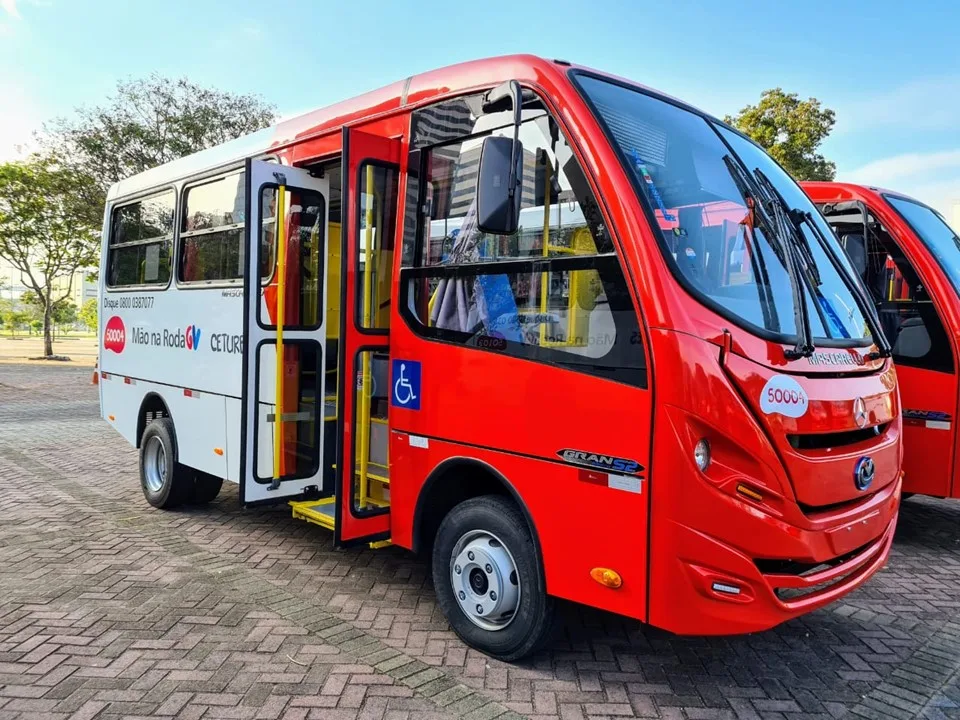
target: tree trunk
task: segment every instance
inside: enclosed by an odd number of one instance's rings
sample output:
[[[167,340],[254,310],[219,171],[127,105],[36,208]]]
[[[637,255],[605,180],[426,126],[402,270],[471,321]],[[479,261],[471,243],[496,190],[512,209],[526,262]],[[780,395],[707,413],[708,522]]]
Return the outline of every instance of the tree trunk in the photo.
[[[44,336],[44,356],[49,357],[53,355],[52,319],[51,305],[50,298],[48,293],[45,299],[43,330]]]

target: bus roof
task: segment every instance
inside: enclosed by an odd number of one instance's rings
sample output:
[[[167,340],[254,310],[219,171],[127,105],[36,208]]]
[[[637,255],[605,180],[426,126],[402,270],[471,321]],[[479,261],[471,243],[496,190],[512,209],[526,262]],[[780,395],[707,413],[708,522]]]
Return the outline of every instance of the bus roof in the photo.
[[[608,77],[618,82],[631,85],[700,114],[706,114],[674,98],[631,81],[562,61],[548,60],[532,55],[518,54],[465,62],[415,75],[329,106],[311,111],[256,132],[156,167],[115,183],[108,191],[107,200],[112,201],[170,185],[183,179],[238,164],[246,158],[268,155],[290,145],[332,131],[361,119],[368,119],[405,107],[415,107],[441,97],[487,88],[509,79],[536,83],[545,74],[560,75],[573,68]]]

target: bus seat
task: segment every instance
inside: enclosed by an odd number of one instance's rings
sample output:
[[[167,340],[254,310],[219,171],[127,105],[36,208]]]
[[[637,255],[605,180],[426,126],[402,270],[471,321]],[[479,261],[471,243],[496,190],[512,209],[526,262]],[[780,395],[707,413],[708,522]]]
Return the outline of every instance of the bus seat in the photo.
[[[905,320],[900,326],[893,349],[894,356],[917,358],[925,357],[931,349],[931,340],[922,319],[918,317],[912,317]]]
[[[867,255],[865,238],[863,234],[859,233],[849,233],[842,236],[842,244],[850,260],[852,265],[861,278],[865,281],[867,280]]]

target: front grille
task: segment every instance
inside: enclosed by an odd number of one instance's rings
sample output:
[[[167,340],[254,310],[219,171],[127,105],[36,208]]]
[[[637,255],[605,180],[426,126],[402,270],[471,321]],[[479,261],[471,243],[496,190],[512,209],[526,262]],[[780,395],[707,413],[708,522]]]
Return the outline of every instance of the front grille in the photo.
[[[787,434],[787,440],[794,449],[802,451],[819,450],[848,446],[873,439],[885,432],[888,423],[862,429],[829,433],[805,434]]]
[[[875,540],[871,541],[843,555],[827,560],[813,563],[797,561],[790,559],[754,559],[754,563],[760,572],[765,575],[791,575],[805,577],[838,566],[866,550]]]

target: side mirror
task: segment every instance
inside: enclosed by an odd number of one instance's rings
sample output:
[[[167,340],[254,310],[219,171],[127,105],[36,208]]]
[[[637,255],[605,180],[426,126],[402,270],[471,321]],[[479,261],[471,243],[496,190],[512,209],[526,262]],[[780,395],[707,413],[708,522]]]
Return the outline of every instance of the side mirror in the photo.
[[[522,196],[523,180],[523,147],[519,140],[504,137],[488,136],[482,143],[477,182],[477,226],[480,231],[488,234],[507,235],[515,233],[518,227]],[[513,174],[510,166],[516,162]]]

